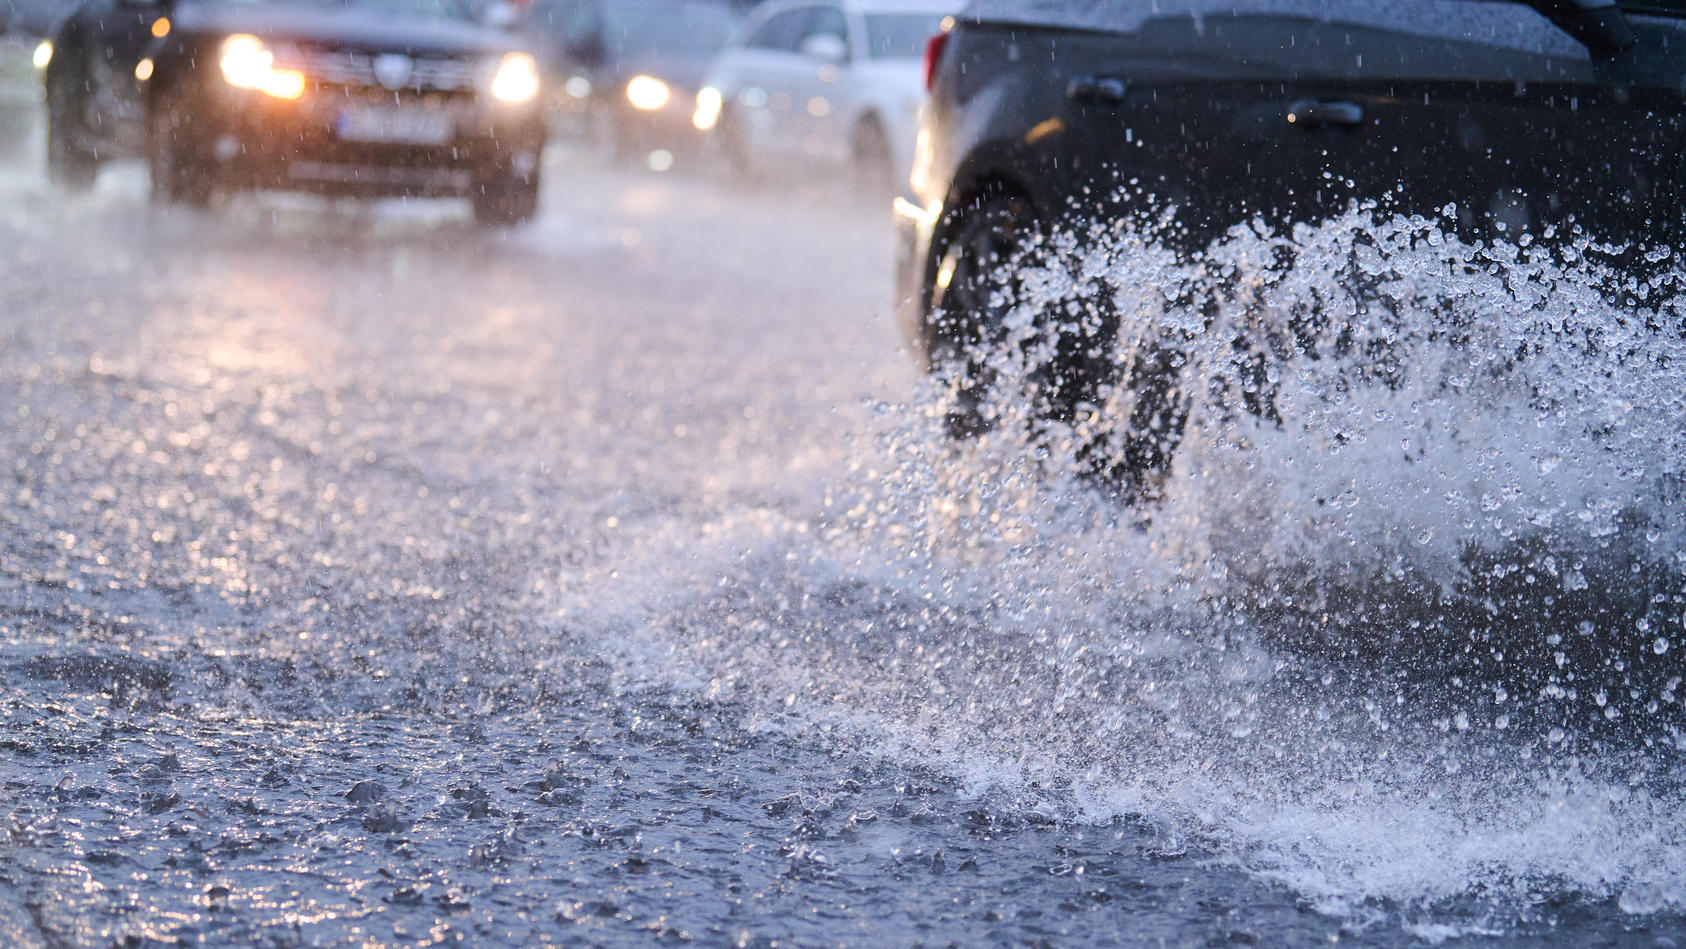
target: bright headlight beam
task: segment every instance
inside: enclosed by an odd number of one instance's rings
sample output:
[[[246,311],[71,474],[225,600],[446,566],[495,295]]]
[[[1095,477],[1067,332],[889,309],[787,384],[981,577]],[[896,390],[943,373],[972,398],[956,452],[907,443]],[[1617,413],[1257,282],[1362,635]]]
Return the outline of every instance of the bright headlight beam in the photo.
[[[35,48],[32,59],[33,66],[37,69],[45,69],[49,64],[53,55],[53,45],[51,41],[43,39]]]
[[[255,89],[273,97],[291,100],[300,98],[305,91],[306,81],[304,74],[294,70],[274,68],[274,53],[257,37],[247,34],[233,34],[226,38],[221,47],[219,65],[225,81],[238,88]]]
[[[640,75],[632,78],[627,84],[626,95],[629,102],[636,108],[646,111],[659,110],[667,104],[671,96],[671,90],[667,83],[657,78],[645,75]]]
[[[247,34],[233,34],[226,38],[221,47],[219,63],[222,74],[228,83],[238,88],[258,89],[262,87],[267,77],[273,70],[274,56],[257,37]]]
[[[499,64],[490,88],[491,94],[502,102],[521,103],[532,100],[538,93],[540,81],[535,59],[527,53],[513,52],[504,55]]]

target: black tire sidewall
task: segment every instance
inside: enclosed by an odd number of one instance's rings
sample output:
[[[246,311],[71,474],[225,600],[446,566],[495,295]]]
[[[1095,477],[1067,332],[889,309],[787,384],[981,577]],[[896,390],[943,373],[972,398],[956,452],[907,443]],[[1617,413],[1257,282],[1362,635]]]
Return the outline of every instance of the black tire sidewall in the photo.
[[[78,190],[89,188],[96,179],[101,164],[96,153],[84,147],[79,139],[87,133],[77,118],[81,110],[75,107],[74,93],[69,90],[74,86],[75,72],[81,62],[72,55],[58,68],[49,70],[46,79],[47,128],[46,133],[46,160],[49,179],[61,187]]]
[[[169,98],[153,101],[149,109],[146,144],[151,196],[156,201],[202,207],[210,202],[215,187],[209,176],[209,165],[197,157],[198,152],[191,139],[185,138],[182,130],[192,123],[181,120],[182,112]]]

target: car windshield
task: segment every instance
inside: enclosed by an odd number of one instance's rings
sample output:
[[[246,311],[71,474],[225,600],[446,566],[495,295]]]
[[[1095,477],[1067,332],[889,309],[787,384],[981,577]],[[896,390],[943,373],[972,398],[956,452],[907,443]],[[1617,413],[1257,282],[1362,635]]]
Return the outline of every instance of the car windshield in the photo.
[[[1637,12],[1653,12],[1677,15],[1686,14],[1686,0],[1635,0],[1631,2],[1625,0],[1619,5],[1626,9]]]
[[[473,20],[473,12],[467,0],[226,0],[231,3],[243,6],[299,6],[329,10],[344,9],[407,18]]]
[[[868,44],[868,53],[871,58],[916,58],[922,56],[928,39],[940,31],[943,15],[934,13],[898,13],[894,14],[869,14],[864,17]]]
[[[710,3],[657,2],[627,2],[621,1],[602,5],[602,38],[610,52],[618,56],[653,54],[711,53],[725,46],[736,24],[736,18],[725,5]]]

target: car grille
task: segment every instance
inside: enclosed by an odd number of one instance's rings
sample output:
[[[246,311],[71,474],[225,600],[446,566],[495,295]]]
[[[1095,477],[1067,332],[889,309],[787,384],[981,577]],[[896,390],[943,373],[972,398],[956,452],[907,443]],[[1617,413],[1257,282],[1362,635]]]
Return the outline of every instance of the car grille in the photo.
[[[374,65],[377,54],[359,51],[303,49],[295,52],[296,64],[288,63],[315,82],[329,85],[381,87]],[[468,91],[475,89],[479,71],[479,63],[451,58],[418,56],[412,57],[409,77],[396,88],[419,91]]]

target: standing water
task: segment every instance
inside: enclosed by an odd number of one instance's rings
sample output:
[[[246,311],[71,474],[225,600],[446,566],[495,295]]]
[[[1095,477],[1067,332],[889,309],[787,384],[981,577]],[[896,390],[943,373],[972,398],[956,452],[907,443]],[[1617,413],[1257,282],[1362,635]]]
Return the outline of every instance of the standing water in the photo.
[[[1673,944],[1686,910],[1686,791],[1681,782],[1683,320],[1671,260],[1632,261],[1581,240],[1463,246],[1432,220],[1393,220],[1365,210],[1290,234],[1243,228],[1195,256],[1172,254],[1150,228],[1089,233],[1029,262],[1006,331],[1031,345],[997,352],[992,426],[968,442],[950,438],[951,391],[910,381],[875,295],[882,221],[572,167],[582,186],[559,190],[532,232],[501,240],[426,208],[353,209],[253,198],[201,215],[148,210],[121,168],[76,202],[8,177],[0,386],[0,945],[528,945],[1291,944]],[[1175,339],[1187,427],[1154,499],[1124,506],[1092,462],[1131,393],[1069,421],[1031,418],[1038,319],[1104,307],[1124,313],[1123,347]]]
[[[814,512],[795,517],[758,512],[713,522],[684,555],[709,562],[696,589],[656,588],[628,630],[626,670],[775,709],[900,762],[932,767],[1008,811],[1098,827],[1125,820],[1300,893],[1320,911],[1347,919],[1391,907],[1427,939],[1506,928],[1561,902],[1614,905],[1639,919],[1686,909],[1686,790],[1681,786],[1686,662],[1686,311],[1667,255],[1641,257],[1579,238],[1464,245],[1435,221],[1356,210],[1316,228],[1241,228],[1192,258],[1166,250],[1147,232],[1102,229],[1026,255],[1004,334],[1013,344],[975,355],[995,367],[990,431],[969,444],[947,438],[950,393],[880,408],[876,429]],[[1188,426],[1157,499],[1126,508],[1093,472],[1092,446],[1128,412],[1125,388],[1064,422],[1028,417],[1043,315],[1089,313],[1096,302],[1122,313],[1124,354],[1148,340],[1176,339]]]

